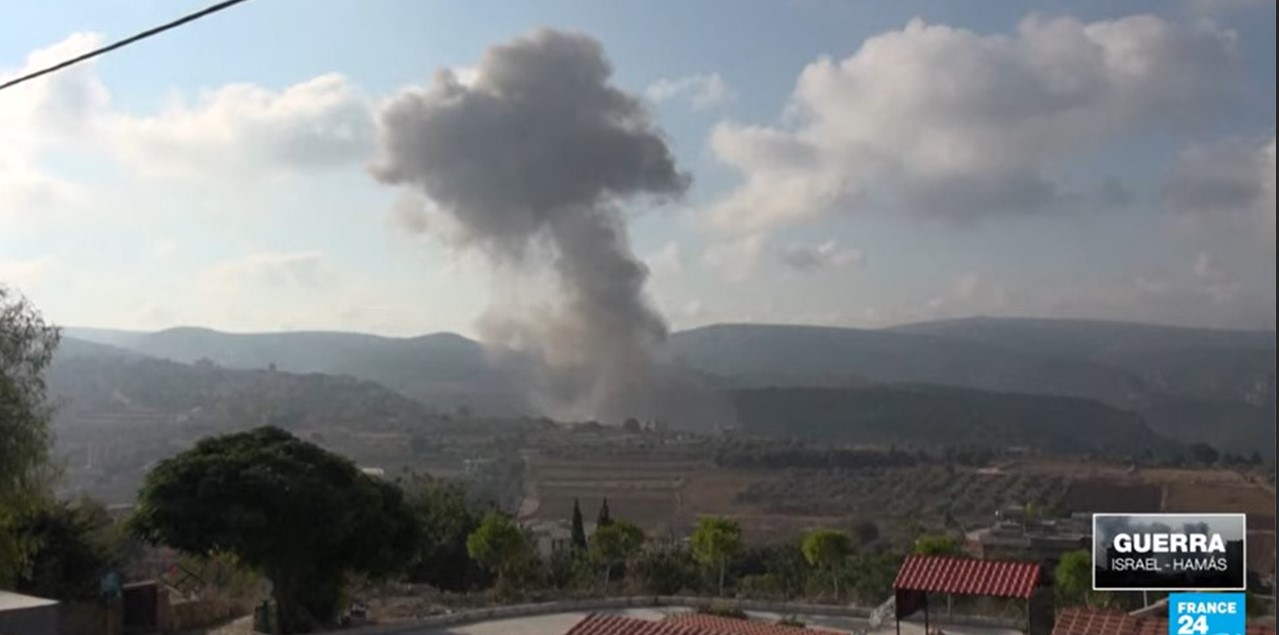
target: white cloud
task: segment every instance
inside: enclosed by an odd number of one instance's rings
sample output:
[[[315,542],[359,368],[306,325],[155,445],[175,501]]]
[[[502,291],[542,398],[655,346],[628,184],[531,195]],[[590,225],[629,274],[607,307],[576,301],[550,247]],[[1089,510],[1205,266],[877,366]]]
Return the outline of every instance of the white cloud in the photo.
[[[987,35],[913,20],[903,28],[867,39],[856,53],[843,60],[821,58],[801,72],[782,126],[767,127],[722,123],[712,131],[711,148],[720,160],[742,173],[742,185],[711,208],[710,217],[723,230],[747,233],[848,208],[872,208],[966,219],[997,214],[1021,214],[1052,208],[1069,199],[1052,168],[1055,162],[1093,150],[1118,137],[1163,123],[1186,121],[1207,111],[1220,97],[1234,61],[1234,35],[1201,22],[1187,27],[1152,16],[1138,16],[1088,24],[1072,19],[1026,19],[1012,35]]]
[[[863,266],[866,261],[864,254],[857,249],[841,247],[837,241],[831,240],[813,246],[795,245],[790,245],[781,252],[780,259],[783,264],[795,270],[802,272],[813,272],[832,269],[840,269],[852,266],[857,267]]]
[[[373,126],[370,104],[344,77],[328,74],[277,91],[247,84],[228,85],[205,93],[189,105],[179,94],[171,107],[151,116],[138,116],[114,109],[110,93],[97,74],[94,59],[8,89],[0,101],[0,227],[21,224],[30,226],[60,210],[84,205],[93,195],[83,187],[59,177],[46,166],[54,152],[120,161],[142,175],[193,175],[201,178],[272,176],[288,171],[357,164],[370,153]],[[0,69],[0,80],[26,74],[99,46],[104,39],[96,33],[74,33],[61,41],[31,53],[20,69]]]
[[[750,234],[710,245],[703,251],[702,262],[705,267],[717,272],[726,279],[737,282],[745,281],[755,267],[765,247],[765,237],[761,234]]]
[[[87,196],[80,186],[28,165],[8,164],[0,156],[0,227],[30,220],[56,209],[69,208],[83,203]]]
[[[95,73],[95,61],[91,60],[8,89],[0,101],[0,147],[19,148],[29,151],[41,150],[56,142],[78,140],[98,122],[98,118],[110,107],[110,94]],[[94,33],[74,33],[58,43],[31,52],[21,68],[10,71],[0,70],[0,81],[27,74],[93,49],[102,44],[102,36]]]
[[[736,93],[718,73],[710,73],[673,79],[662,78],[647,87],[645,94],[653,102],[661,103],[681,99],[687,99],[694,110],[699,111],[711,110],[730,103],[736,99]]]
[[[51,173],[42,163],[47,152],[79,142],[95,124],[97,117],[109,104],[109,95],[93,71],[92,61],[6,89],[0,102],[0,227],[30,221],[38,216],[85,202],[86,195],[82,188]],[[0,81],[29,73],[94,48],[102,40],[97,34],[77,33],[54,45],[31,52],[22,66],[16,69],[0,69]]]
[[[112,150],[138,170],[148,174],[212,176],[227,175],[239,177],[355,164],[370,155],[373,131],[370,104],[342,75],[328,74],[276,91],[249,84],[227,85],[202,95],[194,104],[177,103],[157,115],[146,117],[117,115],[108,133]]]

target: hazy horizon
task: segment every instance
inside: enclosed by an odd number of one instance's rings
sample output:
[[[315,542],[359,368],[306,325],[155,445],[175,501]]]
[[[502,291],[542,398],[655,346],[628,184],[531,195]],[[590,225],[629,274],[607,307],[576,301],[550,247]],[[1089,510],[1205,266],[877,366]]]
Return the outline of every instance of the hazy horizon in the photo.
[[[870,330],[887,330],[936,322],[953,322],[987,320],[1015,320],[1132,325],[1161,328],[1187,329],[1215,331],[1263,333],[1276,334],[1276,328],[1221,328],[1167,323],[1141,322],[1082,317],[1017,316],[1005,315],[975,315],[970,315],[870,326],[860,326],[803,322],[761,322],[727,320],[694,325],[683,328],[673,328],[672,332],[692,331],[701,328],[723,326],[782,326]],[[196,324],[178,324],[158,328],[140,329],[78,324],[57,324],[67,336],[67,331],[97,331],[121,333],[149,334],[184,329],[202,330],[231,335],[270,335],[303,333],[364,335],[397,339],[407,339],[440,335],[455,335],[474,340],[479,339],[477,335],[464,329],[398,333],[336,328],[313,328],[262,330],[236,330]]]

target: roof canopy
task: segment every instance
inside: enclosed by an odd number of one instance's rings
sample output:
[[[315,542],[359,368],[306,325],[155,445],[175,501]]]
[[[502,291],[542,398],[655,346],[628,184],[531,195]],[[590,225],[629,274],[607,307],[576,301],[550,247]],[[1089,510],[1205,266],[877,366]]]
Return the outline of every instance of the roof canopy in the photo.
[[[565,635],[838,635],[832,631],[824,631],[781,625],[765,621],[735,619],[694,613],[672,616],[660,621],[656,621],[626,616],[594,613],[589,615],[568,631]]]
[[[905,560],[894,583],[894,590],[957,595],[981,596],[1029,599],[1040,582],[1041,568],[1039,563],[1010,561],[982,560],[941,556],[912,555]]]

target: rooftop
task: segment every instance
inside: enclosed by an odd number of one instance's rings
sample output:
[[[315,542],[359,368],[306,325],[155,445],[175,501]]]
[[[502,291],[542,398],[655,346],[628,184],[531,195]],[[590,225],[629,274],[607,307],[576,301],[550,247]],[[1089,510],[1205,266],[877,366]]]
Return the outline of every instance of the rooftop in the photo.
[[[692,613],[671,616],[661,621],[620,615],[594,613],[589,615],[568,631],[566,635],[841,635],[833,631],[818,630],[795,626],[786,626],[762,620],[739,619]]]
[[[1032,595],[1040,580],[1041,568],[1037,562],[982,560],[944,556],[913,555],[908,557],[901,567],[894,583],[895,590],[958,595],[977,595],[1026,599]]]

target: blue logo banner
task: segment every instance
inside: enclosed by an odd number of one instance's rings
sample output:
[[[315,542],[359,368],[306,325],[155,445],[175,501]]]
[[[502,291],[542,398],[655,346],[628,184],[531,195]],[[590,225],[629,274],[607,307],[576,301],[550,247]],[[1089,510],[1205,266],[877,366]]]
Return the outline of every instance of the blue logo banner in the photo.
[[[1245,593],[1174,593],[1169,596],[1169,635],[1244,635],[1246,622],[1245,611]]]

